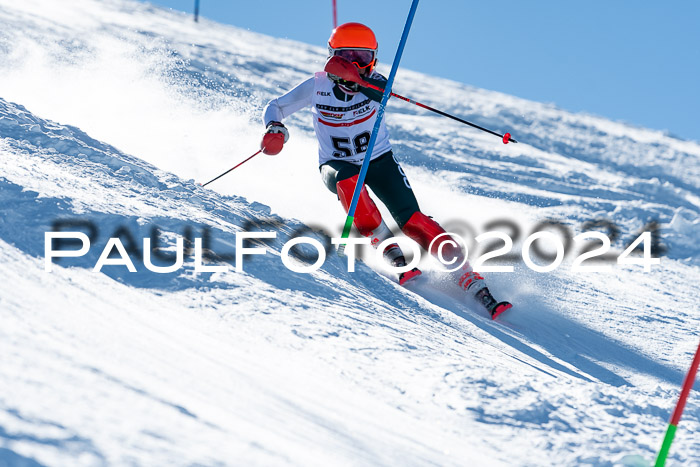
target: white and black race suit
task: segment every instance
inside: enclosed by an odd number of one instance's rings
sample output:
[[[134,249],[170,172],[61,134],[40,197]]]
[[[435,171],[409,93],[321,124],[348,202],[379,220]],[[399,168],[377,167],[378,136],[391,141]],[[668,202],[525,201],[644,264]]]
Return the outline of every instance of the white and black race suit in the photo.
[[[297,111],[310,106],[313,116],[313,124],[319,144],[319,165],[331,160],[340,160],[354,164],[360,165],[364,159],[379,109],[380,104],[359,92],[353,95],[346,94],[346,101],[337,98],[333,90],[334,84],[327,76],[327,72],[318,72],[312,77],[301,83],[282,96],[270,101],[264,112],[264,121],[265,125],[272,121],[280,122],[286,117]],[[370,161],[390,151],[391,146],[384,121],[381,121]],[[373,73],[372,78],[381,79],[381,75]]]

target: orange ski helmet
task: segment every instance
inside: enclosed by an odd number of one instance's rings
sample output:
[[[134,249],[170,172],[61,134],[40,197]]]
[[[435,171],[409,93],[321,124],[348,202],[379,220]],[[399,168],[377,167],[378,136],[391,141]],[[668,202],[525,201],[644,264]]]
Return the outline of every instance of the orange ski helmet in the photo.
[[[355,64],[362,74],[368,75],[372,72],[377,61],[377,54],[378,44],[375,36],[372,30],[368,27],[360,23],[350,22],[341,25],[335,28],[332,32],[328,42],[329,56],[337,55],[347,59]]]

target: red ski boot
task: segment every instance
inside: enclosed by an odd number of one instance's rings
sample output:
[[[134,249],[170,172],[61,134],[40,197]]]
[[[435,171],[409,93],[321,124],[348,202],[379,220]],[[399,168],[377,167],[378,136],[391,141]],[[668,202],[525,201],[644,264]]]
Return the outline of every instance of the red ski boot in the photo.
[[[476,293],[477,300],[481,302],[491,315],[492,320],[494,320],[500,315],[512,307],[510,303],[505,301],[501,302],[497,302],[486,287],[484,287]]]

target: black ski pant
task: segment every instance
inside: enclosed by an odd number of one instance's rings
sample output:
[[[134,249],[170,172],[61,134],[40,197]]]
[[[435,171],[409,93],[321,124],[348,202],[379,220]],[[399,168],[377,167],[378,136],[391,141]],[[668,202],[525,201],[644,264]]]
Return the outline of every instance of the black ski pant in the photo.
[[[366,176],[365,183],[387,208],[398,225],[402,229],[414,213],[419,211],[418,203],[409,182],[402,169],[390,151],[370,162]],[[339,181],[347,179],[359,174],[361,166],[339,160],[331,160],[321,165],[320,170],[322,178],[328,189],[337,195],[337,189],[336,185]]]

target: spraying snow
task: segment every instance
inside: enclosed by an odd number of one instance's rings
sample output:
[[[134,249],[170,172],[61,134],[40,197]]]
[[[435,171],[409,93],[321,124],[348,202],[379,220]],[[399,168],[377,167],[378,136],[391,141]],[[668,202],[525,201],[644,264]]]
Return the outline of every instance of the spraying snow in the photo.
[[[516,305],[498,324],[444,282],[439,271],[426,260],[424,280],[404,289],[369,255],[349,274],[342,259],[330,253],[323,267],[312,274],[292,274],[280,262],[281,247],[295,230],[309,224],[338,237],[345,215],[320,180],[309,112],[296,113],[287,123],[292,138],[276,157],[260,156],[203,190],[199,185],[258,150],[263,129],[259,114],[266,102],[323,67],[325,49],[248,32],[125,0],[60,2],[2,0],[0,6],[0,317],[0,462],[12,465],[196,464],[549,465],[641,465],[655,456],[684,372],[697,345],[700,191],[700,145],[666,135],[400,69],[394,90],[498,131],[511,131],[520,144],[505,146],[496,138],[393,100],[386,116],[396,152],[410,178],[422,208],[450,230],[475,234],[499,228],[510,233],[518,246],[544,220],[555,220],[575,234],[604,219],[616,255],[654,220],[666,255],[648,274],[639,266],[613,266],[609,273],[572,272],[573,253],[552,273],[538,274],[517,261],[514,272],[487,275],[491,287]],[[220,255],[231,254],[242,226],[252,222],[276,226],[277,238],[266,243],[267,252],[248,261],[244,271],[196,273],[189,257],[181,270],[167,274],[150,273],[140,261],[143,237],[159,238],[165,253],[173,253],[175,238],[210,236],[210,249]],[[52,273],[44,272],[44,233],[66,220],[93,236],[88,255],[56,262]],[[700,405],[695,391],[688,402],[669,461],[682,465],[699,464]],[[91,272],[110,235],[124,238],[138,272],[115,265]]]

